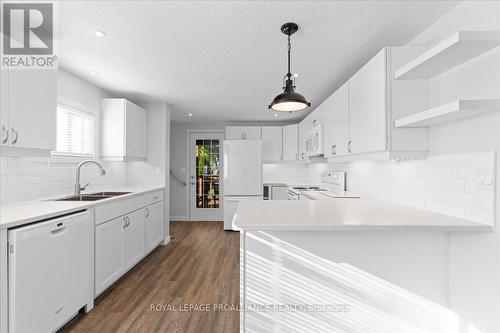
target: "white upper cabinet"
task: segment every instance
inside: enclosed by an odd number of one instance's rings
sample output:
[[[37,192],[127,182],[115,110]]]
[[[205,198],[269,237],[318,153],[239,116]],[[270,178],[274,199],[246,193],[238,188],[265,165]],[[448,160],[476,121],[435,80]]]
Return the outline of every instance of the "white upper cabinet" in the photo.
[[[349,125],[350,141],[348,144],[348,149],[352,154],[382,151],[386,150],[387,145],[386,128],[387,123],[386,110],[386,49],[383,49],[348,81],[349,87],[349,100],[350,118]]]
[[[308,160],[307,150],[306,143],[307,138],[312,129],[312,125],[310,116],[308,116],[300,122],[298,126],[299,148],[299,160]]]
[[[262,129],[263,153],[263,161],[281,161],[283,158],[283,131],[282,126],[263,126]]]
[[[325,157],[341,162],[350,161],[358,159],[408,159],[425,157],[428,149],[426,129],[418,128],[395,128],[394,120],[414,113],[428,105],[428,80],[393,80],[395,70],[424,51],[423,47],[391,47],[383,49],[354,75],[328,99],[323,104]]]
[[[225,140],[261,140],[261,126],[226,126],[225,133]]]
[[[293,124],[291,125],[283,126],[283,161],[292,161],[299,160],[298,143],[298,124]]]
[[[147,148],[147,111],[125,99],[106,98],[101,101],[102,121],[101,129],[102,137],[102,157],[106,160],[141,160],[146,158]]]
[[[325,104],[323,116],[324,128],[324,156],[327,158],[337,156],[343,156],[348,154],[349,128],[349,96],[348,83],[345,83],[322,104]]]
[[[20,148],[26,148],[32,150],[42,150],[48,152],[56,149],[56,125],[57,103],[57,71],[46,69],[18,70],[5,70],[1,71],[1,90],[0,143],[3,147]]]

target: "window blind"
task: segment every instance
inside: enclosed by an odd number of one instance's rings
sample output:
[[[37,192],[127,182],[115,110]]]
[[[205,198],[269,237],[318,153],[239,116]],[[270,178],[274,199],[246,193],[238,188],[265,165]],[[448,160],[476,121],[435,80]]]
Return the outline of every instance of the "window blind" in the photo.
[[[95,142],[95,116],[89,113],[69,107],[65,105],[59,104],[57,107],[57,146],[56,153],[61,154],[74,155],[91,156],[94,154]]]

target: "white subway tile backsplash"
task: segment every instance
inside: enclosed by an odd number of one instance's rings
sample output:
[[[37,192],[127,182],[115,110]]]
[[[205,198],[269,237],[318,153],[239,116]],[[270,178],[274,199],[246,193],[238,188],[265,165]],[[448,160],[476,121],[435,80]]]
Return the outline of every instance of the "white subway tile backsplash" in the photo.
[[[14,203],[20,201],[33,200],[66,195],[73,193],[74,187],[76,166],[82,159],[67,157],[36,158],[30,157],[10,157],[2,156],[0,159],[0,204]],[[127,164],[122,162],[103,162],[103,165],[107,172],[106,176],[101,176],[95,166],[86,166],[82,167],[81,180],[82,185],[88,182],[92,183],[87,190],[98,190],[113,187],[125,186],[127,183]]]
[[[495,189],[495,179],[492,179],[492,184],[487,186],[489,179],[488,175],[495,175],[495,152],[445,155],[433,155],[424,160],[402,161],[398,163],[388,162],[352,162],[348,164],[330,164],[327,168],[347,172],[347,189],[350,191],[414,207],[425,209],[444,214],[494,224],[493,218],[495,209],[494,197]],[[305,175],[311,171],[302,171]]]

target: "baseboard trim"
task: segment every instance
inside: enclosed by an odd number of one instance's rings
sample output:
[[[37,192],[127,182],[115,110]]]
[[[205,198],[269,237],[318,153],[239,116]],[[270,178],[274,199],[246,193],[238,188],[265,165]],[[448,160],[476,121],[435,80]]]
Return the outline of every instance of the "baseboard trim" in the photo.
[[[164,246],[168,244],[169,242],[170,244],[171,238],[169,235],[168,237],[167,237],[162,241],[161,245]]]
[[[187,216],[170,216],[170,221],[189,221],[189,217]]]

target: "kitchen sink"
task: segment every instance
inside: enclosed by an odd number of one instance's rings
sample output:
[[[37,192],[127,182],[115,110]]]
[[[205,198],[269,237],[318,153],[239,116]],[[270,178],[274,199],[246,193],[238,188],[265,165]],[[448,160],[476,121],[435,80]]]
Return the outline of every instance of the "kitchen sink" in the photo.
[[[132,193],[133,192],[115,192],[111,191],[109,192],[100,192],[90,193],[87,195],[98,196],[119,196]]]
[[[75,195],[62,198],[53,200],[54,201],[95,201],[110,198],[127,194],[132,193],[130,192],[94,192],[96,193],[83,194],[79,195]]]
[[[95,201],[104,199],[113,197],[109,195],[108,196],[102,195],[80,195],[78,196],[72,196],[66,197],[59,199],[53,200],[56,201]]]

